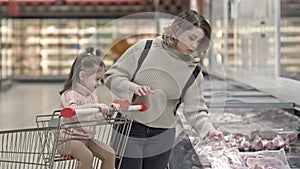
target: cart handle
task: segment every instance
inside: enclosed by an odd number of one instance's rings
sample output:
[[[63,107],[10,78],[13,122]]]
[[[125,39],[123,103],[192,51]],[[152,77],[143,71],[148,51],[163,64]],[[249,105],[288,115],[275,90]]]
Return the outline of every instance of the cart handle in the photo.
[[[63,108],[61,111],[61,116],[65,118],[69,118],[77,114],[86,114],[97,113],[101,112],[101,108],[76,108],[66,107],[68,108]],[[123,109],[122,111],[134,111],[141,112],[147,110],[147,105],[144,103],[136,103],[136,104],[128,106],[129,107],[125,110]],[[119,107],[121,107],[121,105],[117,104],[118,109],[111,108],[110,107],[109,112],[115,112],[119,110]]]

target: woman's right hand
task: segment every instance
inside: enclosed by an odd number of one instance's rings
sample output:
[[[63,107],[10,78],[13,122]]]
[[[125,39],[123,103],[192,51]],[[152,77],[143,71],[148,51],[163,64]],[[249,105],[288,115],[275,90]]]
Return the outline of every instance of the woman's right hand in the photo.
[[[145,86],[140,86],[140,87],[136,89],[134,93],[138,96],[144,96],[149,95],[155,93],[151,90],[150,86],[147,86],[143,85]]]

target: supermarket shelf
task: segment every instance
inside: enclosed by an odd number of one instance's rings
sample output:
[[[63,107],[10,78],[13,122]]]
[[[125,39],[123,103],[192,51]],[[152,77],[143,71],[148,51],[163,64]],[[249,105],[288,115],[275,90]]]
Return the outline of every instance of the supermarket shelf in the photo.
[[[30,18],[19,18],[13,20],[12,38],[14,46],[12,49],[13,58],[13,71],[18,80],[24,77],[25,80],[32,75],[32,79],[41,79],[50,78],[54,75],[62,76],[67,75],[68,71],[71,67],[72,62],[82,49],[89,45],[95,46],[103,51],[108,51],[114,40],[121,35],[123,38],[126,37],[142,33],[156,32],[155,22],[154,22],[153,18],[142,18],[124,19],[117,21],[113,19],[101,18]],[[109,64],[113,63],[109,51],[104,58],[104,62]],[[134,38],[130,38],[132,44],[139,40],[151,36],[137,36]],[[111,65],[107,65],[109,68]]]

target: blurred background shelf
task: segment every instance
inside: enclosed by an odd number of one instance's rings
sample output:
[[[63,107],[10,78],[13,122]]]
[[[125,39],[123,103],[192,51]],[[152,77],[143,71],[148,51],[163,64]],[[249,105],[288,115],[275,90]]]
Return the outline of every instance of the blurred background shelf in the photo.
[[[114,19],[96,18],[91,18],[87,19],[83,18],[79,19],[69,18],[24,18],[20,19],[14,19],[12,25],[14,29],[10,28],[11,34],[11,43],[15,43],[10,54],[13,59],[13,75],[14,80],[29,79],[31,76],[34,81],[39,78],[42,80],[54,76],[65,77],[69,72],[72,62],[86,46],[90,45],[96,48],[100,48],[104,54],[104,60],[108,68],[113,62],[111,57],[110,48],[116,39],[120,38],[129,37],[135,35],[143,34],[143,36],[136,36],[128,39],[129,43],[132,44],[141,39],[152,37],[156,29],[153,19],[142,18],[134,19],[123,19],[119,21],[114,21]],[[150,34],[145,34],[145,32]]]

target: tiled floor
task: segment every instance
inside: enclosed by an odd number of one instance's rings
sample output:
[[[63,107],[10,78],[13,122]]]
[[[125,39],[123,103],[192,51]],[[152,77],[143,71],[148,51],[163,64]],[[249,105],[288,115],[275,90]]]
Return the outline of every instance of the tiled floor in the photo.
[[[23,128],[36,127],[35,120],[36,115],[41,114],[50,114],[55,110],[59,108],[59,96],[58,91],[63,87],[63,83],[15,83],[11,89],[5,91],[1,91],[0,96],[0,116],[1,114],[0,121],[0,130],[21,129]]]

